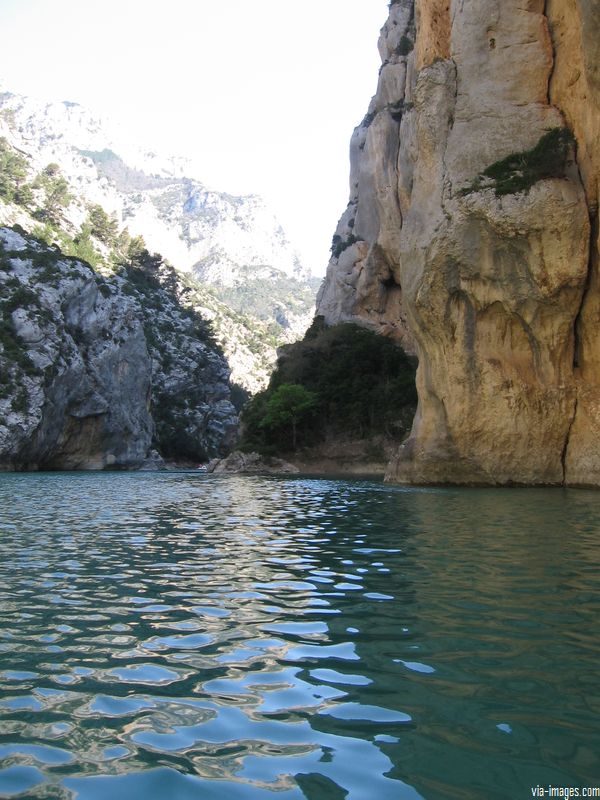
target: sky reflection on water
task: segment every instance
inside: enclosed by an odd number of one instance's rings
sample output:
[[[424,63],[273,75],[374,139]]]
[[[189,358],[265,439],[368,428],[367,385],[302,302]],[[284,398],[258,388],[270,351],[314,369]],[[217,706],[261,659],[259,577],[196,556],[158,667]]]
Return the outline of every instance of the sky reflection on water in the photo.
[[[599,558],[600,494],[585,491],[406,489],[361,481],[139,473],[0,475],[0,797],[55,797],[99,798],[146,797],[308,798],[313,799],[528,797],[534,785],[591,786],[600,781]]]

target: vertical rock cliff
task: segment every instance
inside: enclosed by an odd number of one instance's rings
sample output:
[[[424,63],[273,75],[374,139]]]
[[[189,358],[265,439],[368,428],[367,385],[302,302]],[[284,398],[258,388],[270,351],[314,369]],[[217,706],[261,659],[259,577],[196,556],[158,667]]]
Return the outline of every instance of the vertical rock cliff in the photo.
[[[599,271],[600,233],[598,222],[598,208],[600,192],[600,7],[595,0],[547,0],[546,11],[552,37],[554,58],[549,90],[549,100],[562,111],[566,124],[574,131],[577,142],[577,161],[584,189],[590,221],[589,260],[587,278],[579,314],[575,322],[575,347],[573,376],[576,388],[576,409],[565,452],[565,481],[571,484],[600,485],[600,280]]]
[[[132,469],[161,465],[161,456],[199,461],[229,452],[237,434],[237,413],[231,401],[228,366],[205,321],[179,298],[183,291],[175,272],[163,265],[152,274],[132,267],[104,276],[82,261],[65,255],[22,231],[0,227],[0,470],[67,469]]]
[[[376,94],[351,143],[351,197],[333,241],[332,258],[316,310],[330,323],[350,318],[395,338],[419,357],[417,380],[419,404],[411,435],[390,465],[388,479],[408,482],[600,484],[600,347],[597,334],[600,309],[598,206],[600,143],[600,6],[589,0],[395,0],[378,43],[383,62]]]

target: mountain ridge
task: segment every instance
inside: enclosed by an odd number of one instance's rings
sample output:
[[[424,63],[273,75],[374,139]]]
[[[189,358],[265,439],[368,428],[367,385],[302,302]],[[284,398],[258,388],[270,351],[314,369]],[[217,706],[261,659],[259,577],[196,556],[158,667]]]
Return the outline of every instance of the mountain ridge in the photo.
[[[104,121],[86,111],[84,107],[70,102],[46,103],[6,92],[0,94],[0,136],[30,161],[30,173],[46,168],[48,163],[57,164],[73,199],[61,212],[61,223],[71,238],[78,237],[87,223],[90,206],[103,208],[134,236],[142,234],[147,247],[164,255],[176,268],[202,283],[206,314],[214,321],[216,333],[231,364],[233,381],[253,393],[264,387],[276,358],[276,347],[300,337],[312,319],[316,282],[301,262],[273,214],[258,195],[238,196],[213,190],[194,177],[185,174],[191,164],[181,159],[165,158],[119,142],[119,137],[106,130]],[[30,230],[35,222],[20,208],[0,203],[0,223],[18,224]],[[260,308],[255,312],[251,303],[245,303],[241,319],[239,303],[230,313],[227,309],[233,286],[240,292],[246,284],[249,295],[258,297]],[[257,288],[268,277],[274,280],[269,303],[265,305],[263,292]],[[240,324],[231,324],[231,314],[238,315]],[[102,242],[93,244],[102,251]]]
[[[102,119],[93,115],[80,105],[68,103],[45,103],[11,93],[0,94],[0,130],[13,146],[28,154],[42,166],[50,161],[58,163],[67,180],[88,199],[101,204],[107,211],[116,213],[134,235],[143,235],[150,247],[172,261],[179,269],[193,271],[194,263],[209,254],[215,243],[237,263],[242,259],[244,264],[269,263],[287,275],[309,276],[273,214],[258,195],[239,196],[209,188],[194,174],[186,174],[186,170],[194,172],[190,160],[161,156],[134,146],[111,131]],[[177,248],[159,227],[152,231],[145,220],[153,206],[158,212],[154,221],[165,223],[170,204],[169,197],[161,198],[160,193],[175,187],[186,194],[177,198],[177,206],[172,215],[176,225],[193,227],[195,236],[182,240],[186,246]],[[216,221],[227,226],[224,234],[214,225]],[[146,202],[145,191],[158,194]],[[93,184],[98,184],[98,189],[93,192]]]

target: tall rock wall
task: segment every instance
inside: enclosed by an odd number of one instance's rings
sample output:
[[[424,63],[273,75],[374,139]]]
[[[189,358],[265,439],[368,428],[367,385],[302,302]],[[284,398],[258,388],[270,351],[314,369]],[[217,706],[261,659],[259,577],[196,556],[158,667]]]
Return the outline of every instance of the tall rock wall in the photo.
[[[102,276],[84,262],[66,256],[23,232],[0,227],[0,471],[43,469],[131,469],[160,465],[162,456],[200,461],[229,452],[237,434],[237,413],[231,402],[228,365],[201,317],[177,300],[180,289],[174,271],[163,277],[173,285],[168,292],[160,282],[160,272],[153,278],[133,269],[117,274]]]
[[[87,265],[73,260],[60,260],[36,241],[6,228],[0,228],[0,387],[0,470],[136,468],[142,466],[148,457],[152,441],[153,425],[147,402],[151,384],[151,364],[142,325],[133,300],[120,294],[111,295]]]
[[[598,223],[598,209],[600,194],[600,6],[593,0],[549,0],[546,10],[554,47],[554,64],[549,87],[550,101],[560,109],[568,126],[574,131],[578,147],[577,160],[585,192],[591,222],[589,271],[580,314],[576,320],[575,337],[574,378],[576,385],[576,410],[565,454],[565,479],[570,484],[600,485],[600,282],[599,269],[600,231]]]
[[[351,198],[334,239],[333,255],[316,310],[330,323],[352,318],[395,338],[418,355],[419,406],[410,436],[390,465],[388,479],[406,482],[600,484],[600,349],[598,343],[600,304],[597,226],[600,86],[599,37],[600,7],[592,0],[401,0],[393,3],[378,46],[383,60],[377,91],[365,119],[355,131],[351,147]]]

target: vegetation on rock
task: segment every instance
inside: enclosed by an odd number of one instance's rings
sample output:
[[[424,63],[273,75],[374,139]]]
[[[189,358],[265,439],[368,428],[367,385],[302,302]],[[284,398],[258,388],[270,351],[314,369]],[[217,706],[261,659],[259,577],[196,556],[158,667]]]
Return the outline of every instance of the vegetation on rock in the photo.
[[[400,40],[395,50],[395,54],[399,56],[407,56],[414,48],[414,44],[412,40],[407,36],[403,35]]]
[[[96,204],[89,208],[88,222],[90,234],[107,246],[113,246],[117,240],[119,230],[117,218],[115,212],[109,215],[100,205]]]
[[[526,192],[540,180],[554,178],[564,178],[568,161],[574,145],[573,133],[567,128],[554,128],[547,131],[532,149],[519,153],[514,153],[488,166],[473,182],[470,187],[462,190],[462,195],[488,188],[493,188],[497,196]]]
[[[0,198],[8,202],[12,202],[22,205],[28,205],[32,198],[31,188],[27,182],[28,172],[28,163],[26,158],[15,149],[11,147],[5,138],[0,138]]]
[[[377,434],[400,439],[404,434],[416,408],[415,361],[391,340],[353,324],[342,324],[326,328],[322,318],[317,317],[302,341],[281,348],[277,367],[266,390],[254,397],[242,416],[244,430],[242,448],[247,451],[256,450],[265,454],[284,453],[298,446],[309,446],[329,435],[353,435],[364,439]]]
[[[63,219],[64,211],[71,202],[72,196],[69,191],[69,186],[56,163],[51,163],[45,167],[32,184],[33,188],[41,190],[43,195],[43,199],[34,213],[35,217],[41,221],[59,227]]]
[[[154,437],[148,443],[165,457],[203,460],[226,453],[233,442],[236,426],[236,413],[229,396],[229,371],[210,324],[199,312],[181,302],[182,288],[176,272],[157,254],[149,254],[142,239],[131,239],[114,273],[104,276],[79,259],[65,255],[57,245],[50,247],[15,226],[13,240],[20,243],[17,250],[0,249],[0,458],[18,467],[21,462],[19,447],[30,453],[27,435],[36,435],[37,425],[44,425],[45,408],[56,407],[56,402],[45,403],[45,398],[67,391],[79,392],[77,373],[90,371],[99,382],[92,405],[102,396],[105,408],[117,408],[123,400],[110,394],[119,383],[117,359],[124,346],[136,352],[136,358],[149,374],[149,393],[127,399],[133,408],[150,409],[154,423]]]
[[[314,306],[315,279],[297,280],[272,267],[235,266],[237,278],[233,286],[209,285],[191,273],[178,273],[176,292],[182,306],[194,309],[205,318],[210,319],[217,339],[230,363],[234,379],[239,384],[234,390],[234,399],[238,408],[244,404],[250,391],[256,391],[265,386],[276,358],[276,348],[300,336]],[[83,260],[105,276],[121,274],[123,265],[132,264],[144,250],[147,268],[151,255],[142,236],[132,236],[126,227],[120,230],[116,214],[108,212],[96,202],[88,203],[78,193],[78,187],[71,186],[56,164],[49,164],[37,175],[32,159],[19,151],[4,137],[0,142],[0,203],[4,219],[10,224],[17,220],[50,249],[58,248],[61,255]],[[93,162],[101,175],[120,188],[132,202],[136,195],[133,189],[141,191],[160,189],[157,209],[166,218],[188,195],[190,189],[185,179],[170,179],[152,176],[128,167],[116,153],[107,149],[101,151],[80,151],[81,155]],[[128,283],[122,291],[131,296],[134,288]],[[227,201],[240,205],[244,199],[226,197]],[[50,279],[51,265],[45,265],[45,278]],[[161,255],[156,254],[160,262],[167,264]],[[205,213],[214,213],[212,205]]]
[[[331,252],[333,257],[337,258],[348,248],[354,244],[359,240],[353,233],[344,238],[338,234],[335,234],[332,239]]]
[[[285,437],[291,430],[292,446],[293,451],[297,446],[297,435],[299,424],[310,422],[318,406],[318,395],[299,384],[284,383],[278,386],[267,398],[265,408],[265,413],[260,423],[262,428],[278,436],[282,433]]]

